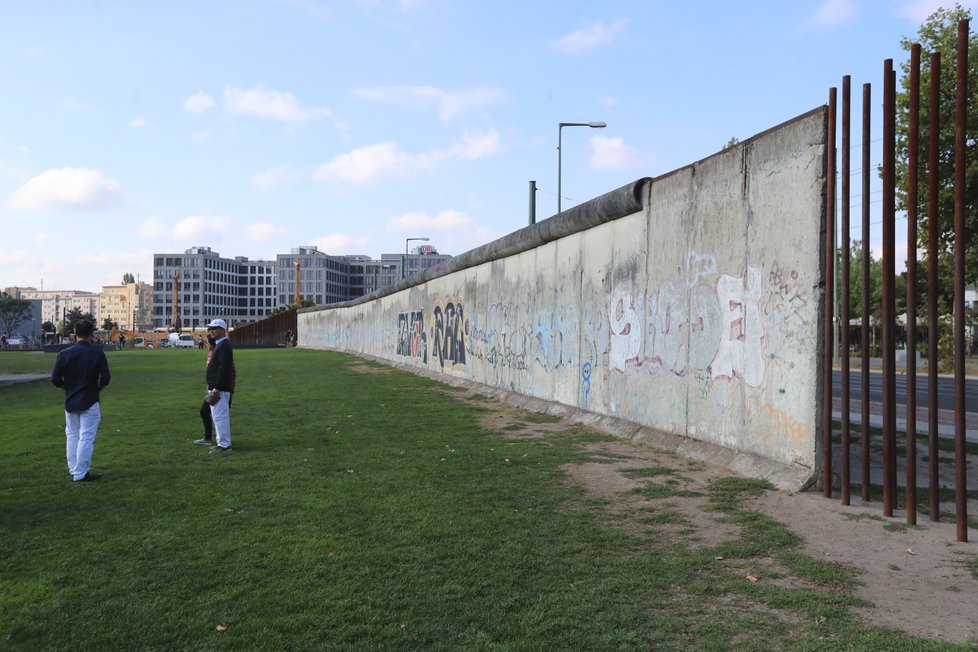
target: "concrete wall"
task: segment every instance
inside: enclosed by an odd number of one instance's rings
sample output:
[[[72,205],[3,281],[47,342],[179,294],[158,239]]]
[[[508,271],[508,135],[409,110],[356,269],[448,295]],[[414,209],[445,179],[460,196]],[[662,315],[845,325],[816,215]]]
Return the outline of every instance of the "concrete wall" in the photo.
[[[447,265],[361,300],[300,311],[298,323],[301,345],[370,355],[413,369],[471,381],[562,404],[772,460],[809,478],[816,470],[820,395],[821,256],[824,219],[826,112],[820,108],[704,160],[664,176],[636,182],[449,261]]]

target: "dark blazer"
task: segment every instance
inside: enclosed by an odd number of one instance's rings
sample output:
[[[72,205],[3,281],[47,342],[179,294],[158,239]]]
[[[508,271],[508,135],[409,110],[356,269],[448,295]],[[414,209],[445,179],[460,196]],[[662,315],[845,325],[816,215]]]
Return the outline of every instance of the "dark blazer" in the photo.
[[[217,344],[206,367],[206,379],[208,390],[216,388],[222,391],[234,391],[235,372],[232,347],[229,340],[225,338]]]
[[[106,357],[103,351],[86,341],[78,341],[58,354],[51,378],[52,384],[65,390],[65,411],[70,412],[82,412],[98,402],[100,390],[109,384],[111,377]]]

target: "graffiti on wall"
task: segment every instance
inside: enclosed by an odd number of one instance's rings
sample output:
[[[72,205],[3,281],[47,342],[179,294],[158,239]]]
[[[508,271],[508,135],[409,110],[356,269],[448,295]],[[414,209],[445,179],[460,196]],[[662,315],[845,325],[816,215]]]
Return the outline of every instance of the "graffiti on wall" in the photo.
[[[426,365],[428,361],[427,340],[424,324],[424,311],[419,309],[398,313],[398,327],[396,355],[419,359]]]
[[[451,367],[464,367],[466,359],[465,342],[465,333],[466,329],[464,311],[462,301],[437,301],[432,311],[432,330],[430,339],[432,347],[432,360],[437,359],[440,368]]]
[[[619,371],[648,363],[668,370],[679,376],[698,370],[708,370],[712,379],[740,379],[750,387],[762,385],[766,369],[765,346],[766,329],[805,325],[811,318],[808,302],[795,272],[772,265],[766,278],[763,265],[750,265],[739,275],[719,273],[714,255],[691,251],[687,257],[684,279],[667,282],[643,296],[627,284],[613,290],[608,299],[607,314],[611,336],[609,358],[610,367]]]

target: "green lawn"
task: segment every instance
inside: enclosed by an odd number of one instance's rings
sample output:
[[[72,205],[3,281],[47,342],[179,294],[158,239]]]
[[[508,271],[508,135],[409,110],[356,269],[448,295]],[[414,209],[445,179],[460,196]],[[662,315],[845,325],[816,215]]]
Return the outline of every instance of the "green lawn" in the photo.
[[[956,649],[861,625],[850,616],[852,571],[799,554],[797,537],[772,520],[742,507],[743,497],[768,490],[765,483],[728,477],[708,487],[711,509],[743,528],[740,540],[692,550],[677,536],[656,536],[655,528],[677,518],[660,514],[644,530],[616,527],[609,503],[589,497],[566,481],[561,465],[596,460],[583,444],[608,438],[579,427],[536,438],[484,430],[477,423],[483,407],[459,400],[459,392],[425,378],[375,365],[334,353],[294,350],[237,350],[238,384],[232,415],[233,452],[217,457],[189,442],[201,433],[197,412],[203,391],[204,353],[194,350],[110,352],[113,381],[104,393],[93,471],[103,476],[96,483],[70,483],[65,475],[62,394],[45,380],[0,388],[0,650],[608,650],[693,649],[721,650]],[[49,372],[53,354],[0,353],[0,372]],[[768,579],[800,578],[808,588],[791,588],[792,581],[747,583],[738,569],[759,560],[771,560]],[[659,467],[635,473],[651,482],[678,476],[678,470]],[[528,413],[527,425],[551,420]]]

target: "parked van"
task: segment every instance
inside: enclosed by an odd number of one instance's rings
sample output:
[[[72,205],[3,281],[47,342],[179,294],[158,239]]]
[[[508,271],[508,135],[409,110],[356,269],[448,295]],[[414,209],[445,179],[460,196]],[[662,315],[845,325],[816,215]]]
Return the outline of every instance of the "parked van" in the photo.
[[[175,333],[171,333],[169,337],[170,342],[170,346],[177,348],[196,348],[196,343],[192,335],[187,333],[183,333],[179,334]]]
[[[146,342],[145,338],[141,337],[135,337],[132,341],[132,348],[146,348]]]

